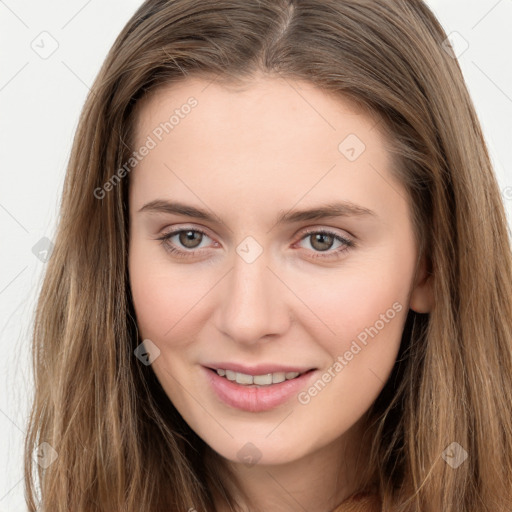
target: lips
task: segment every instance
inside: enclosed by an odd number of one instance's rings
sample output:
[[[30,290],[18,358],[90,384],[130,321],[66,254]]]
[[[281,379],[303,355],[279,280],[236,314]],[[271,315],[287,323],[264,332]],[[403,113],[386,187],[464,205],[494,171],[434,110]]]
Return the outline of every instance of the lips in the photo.
[[[203,366],[201,368],[210,387],[223,404],[237,409],[255,413],[269,410],[287,402],[310,384],[317,372],[313,370],[307,370],[297,377],[289,380],[266,386],[248,386],[239,384],[217,374],[216,370]],[[260,372],[262,367],[248,369],[247,367],[233,366],[231,367],[243,368],[246,372],[251,371]],[[273,369],[277,368],[294,371],[292,367],[264,366],[265,369]],[[303,371],[305,368],[297,368]]]

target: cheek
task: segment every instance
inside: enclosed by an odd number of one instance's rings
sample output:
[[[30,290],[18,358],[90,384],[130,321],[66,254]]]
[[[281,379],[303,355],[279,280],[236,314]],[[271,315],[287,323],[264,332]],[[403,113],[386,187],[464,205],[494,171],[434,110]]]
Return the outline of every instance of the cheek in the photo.
[[[129,262],[130,283],[136,317],[140,335],[142,339],[148,338],[154,340],[161,347],[168,341],[172,341],[173,346],[183,345],[194,338],[196,327],[201,324],[197,315],[202,313],[202,308],[198,307],[200,302],[214,285],[214,281],[210,282],[208,278],[209,272],[191,272],[189,266],[185,265],[180,269],[179,265],[172,265],[166,258],[165,254],[154,254],[135,245],[130,249]]]
[[[298,401],[308,412],[341,410],[345,413],[324,422],[327,437],[334,437],[348,428],[353,420],[363,415],[380,393],[391,373],[398,353],[408,309],[406,305],[408,287],[401,281],[392,279],[391,275],[385,276],[370,271],[342,280],[343,285],[320,288],[308,294],[308,305],[321,318],[322,324],[314,318],[306,327],[328,357],[318,380],[299,394]],[[335,334],[326,330],[325,323]]]
[[[162,351],[173,352],[189,347],[198,339],[201,328],[211,316],[214,305],[211,300],[215,287],[219,285],[219,271],[214,271],[206,266],[172,263],[162,248],[148,248],[143,242],[135,243],[130,248],[128,262],[130,277],[130,284],[140,340],[148,338],[156,343]]]
[[[305,279],[296,293],[307,298],[306,303],[314,315],[307,313],[302,318],[302,326],[307,329],[329,357],[331,364],[338,360],[338,365],[330,371],[337,376],[331,390],[337,389],[342,395],[349,388],[353,407],[360,399],[362,405],[368,397],[375,397],[392,370],[397,356],[408,311],[408,298],[414,265],[414,254],[405,254],[405,250],[399,255],[390,249],[372,257],[371,261],[360,259],[357,264],[348,264],[337,272],[329,272],[315,280],[315,285],[308,287]]]
[[[381,331],[384,323],[386,332],[401,333],[400,321],[407,311],[407,307],[412,268],[408,262],[381,259],[374,259],[371,264],[366,264],[357,269],[346,267],[338,272],[331,272],[315,279],[315,284],[311,286],[311,280],[295,281],[297,296],[305,298],[305,302],[312,313],[310,325],[318,324],[322,334],[318,339],[329,338],[347,341],[356,337],[375,324]]]

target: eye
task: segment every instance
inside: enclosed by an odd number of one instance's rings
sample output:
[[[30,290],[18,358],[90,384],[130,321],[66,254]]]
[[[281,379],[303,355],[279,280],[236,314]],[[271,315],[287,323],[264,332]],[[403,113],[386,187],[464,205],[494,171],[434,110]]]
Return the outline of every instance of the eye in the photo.
[[[326,230],[309,230],[301,239],[301,241],[308,240],[310,245],[314,251],[313,258],[335,258],[350,250],[351,248],[355,247],[355,242],[336,233]],[[334,250],[330,251],[335,241],[339,242],[341,245]]]
[[[340,256],[355,246],[355,242],[336,233],[326,230],[308,230],[299,241],[310,239],[311,253],[311,258],[335,258]],[[210,238],[204,231],[195,229],[178,229],[165,234],[157,238],[168,252],[179,258],[193,257],[199,248],[204,237]],[[341,245],[334,250],[330,250],[336,241]],[[177,237],[176,241],[172,241],[173,237]],[[177,244],[184,249],[177,247]]]
[[[156,240],[160,240],[165,249],[176,256],[185,258],[194,255],[195,250],[198,248],[204,236],[210,238],[204,231],[193,229],[179,229],[165,234]],[[170,240],[175,237],[177,237],[177,242],[187,250],[182,250],[176,247],[176,243]]]

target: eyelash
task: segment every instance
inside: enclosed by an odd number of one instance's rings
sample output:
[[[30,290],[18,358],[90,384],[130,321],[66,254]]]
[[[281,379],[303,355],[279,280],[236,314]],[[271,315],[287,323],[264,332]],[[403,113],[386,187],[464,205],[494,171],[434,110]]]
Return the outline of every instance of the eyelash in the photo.
[[[312,256],[315,259],[331,259],[340,257],[356,246],[354,241],[327,230],[319,229],[321,230],[310,230],[303,234],[302,238],[298,241],[301,241],[309,236],[313,234],[318,234],[332,236],[338,241],[345,245],[344,247],[328,252],[326,256],[322,252],[318,252]],[[180,233],[190,231],[208,236],[210,238],[206,232],[198,229],[188,229],[187,228],[177,230],[167,233],[162,236],[157,238],[164,247],[165,250],[179,258],[185,259],[186,258],[192,257],[197,250],[191,250],[187,251],[178,249],[174,246],[170,244],[170,238]]]

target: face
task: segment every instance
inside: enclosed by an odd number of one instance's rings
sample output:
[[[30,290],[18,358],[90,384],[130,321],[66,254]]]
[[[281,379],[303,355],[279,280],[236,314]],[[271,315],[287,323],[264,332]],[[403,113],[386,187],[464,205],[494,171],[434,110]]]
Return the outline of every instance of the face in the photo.
[[[379,395],[395,363],[408,308],[425,313],[432,305],[417,250],[406,191],[392,175],[393,162],[375,120],[346,101],[328,95],[307,83],[262,77],[241,90],[192,78],[161,90],[138,105],[136,148],[149,147],[130,175],[129,209],[130,213],[129,275],[139,333],[152,357],[152,368],[168,396],[190,427],[219,454],[236,463],[248,456],[269,464],[287,463],[333,444],[359,420]],[[212,369],[229,370],[226,376],[220,376]]]

